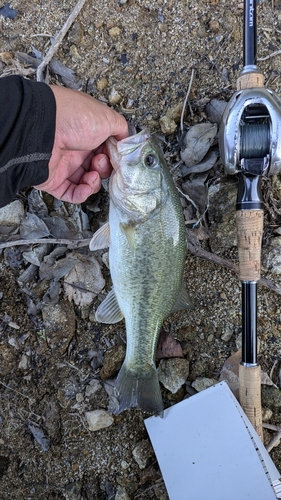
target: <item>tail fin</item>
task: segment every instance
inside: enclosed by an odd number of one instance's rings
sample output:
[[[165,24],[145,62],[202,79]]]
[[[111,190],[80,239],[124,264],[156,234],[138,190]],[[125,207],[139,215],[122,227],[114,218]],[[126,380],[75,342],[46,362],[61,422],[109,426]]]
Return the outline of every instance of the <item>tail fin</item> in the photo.
[[[115,386],[116,395],[119,402],[119,408],[116,413],[120,413],[126,409],[133,407],[138,408],[145,412],[152,413],[163,417],[163,404],[156,368],[152,366],[147,366],[144,372],[139,373],[135,370],[130,369],[124,362],[118,375]]]

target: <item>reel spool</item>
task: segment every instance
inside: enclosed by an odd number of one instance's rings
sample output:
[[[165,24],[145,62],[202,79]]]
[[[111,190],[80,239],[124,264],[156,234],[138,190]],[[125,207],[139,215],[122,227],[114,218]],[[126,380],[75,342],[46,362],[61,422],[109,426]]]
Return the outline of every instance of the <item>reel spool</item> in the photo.
[[[277,95],[272,91],[264,87],[258,88],[248,88],[237,91],[232,97],[225,109],[222,119],[219,134],[219,145],[221,158],[225,168],[226,173],[233,175],[239,172],[247,170],[243,161],[249,158],[267,158],[263,162],[259,172],[252,172],[257,175],[268,174],[272,175],[281,172],[281,101]]]

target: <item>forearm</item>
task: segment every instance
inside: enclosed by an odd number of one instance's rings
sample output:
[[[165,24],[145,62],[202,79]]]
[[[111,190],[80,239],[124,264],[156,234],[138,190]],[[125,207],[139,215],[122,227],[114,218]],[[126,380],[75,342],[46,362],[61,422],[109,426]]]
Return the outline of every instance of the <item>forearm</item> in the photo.
[[[19,76],[12,76],[0,78],[0,207],[9,203],[21,188],[40,184],[47,180],[49,173],[48,165],[52,152],[54,142],[56,113],[56,105],[53,93],[48,85],[27,80]]]

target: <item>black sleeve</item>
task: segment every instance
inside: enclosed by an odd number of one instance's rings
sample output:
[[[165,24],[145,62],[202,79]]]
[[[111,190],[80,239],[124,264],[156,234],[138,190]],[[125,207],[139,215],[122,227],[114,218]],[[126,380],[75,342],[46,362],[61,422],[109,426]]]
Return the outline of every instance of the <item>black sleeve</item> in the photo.
[[[12,201],[16,193],[22,188],[40,184],[47,180],[49,172],[48,165],[54,142],[56,114],[56,105],[54,95],[50,87],[46,84],[28,80],[16,75],[0,78],[0,208]]]

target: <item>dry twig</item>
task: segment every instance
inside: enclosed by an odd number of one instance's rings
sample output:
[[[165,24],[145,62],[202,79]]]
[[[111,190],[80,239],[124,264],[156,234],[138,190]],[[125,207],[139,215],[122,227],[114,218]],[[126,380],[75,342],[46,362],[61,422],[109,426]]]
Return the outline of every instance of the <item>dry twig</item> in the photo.
[[[186,106],[187,102],[190,92],[193,81],[194,73],[194,69],[192,69],[190,80],[188,88],[184,102],[182,110],[180,122],[180,127],[182,133],[183,131],[183,119]]]
[[[187,235],[188,249],[191,254],[195,256],[231,270],[235,273],[239,275],[239,267],[229,260],[207,251],[202,248],[198,240],[191,230],[187,230]],[[89,246],[91,238],[87,238],[80,240],[75,240],[55,238],[38,238],[40,239],[23,240],[17,240],[0,243],[0,250],[9,247],[25,245],[32,245],[48,243],[62,245],[67,245],[67,249],[75,249]],[[273,281],[263,278],[258,281],[260,285],[264,286],[274,292],[281,295],[281,287],[278,287]]]
[[[262,58],[257,58],[258,61],[264,61],[276,56],[281,54],[281,50],[280,49],[278,50],[274,52],[273,52],[267,56],[266,56]]]
[[[281,430],[280,426],[277,426],[270,424],[263,423],[263,427],[270,430],[275,431],[276,433],[266,447],[266,450],[269,452],[276,446],[280,443],[281,435]]]
[[[43,244],[48,243],[62,245],[67,245],[67,249],[72,249],[81,248],[89,245],[91,238],[88,238],[80,240],[74,240],[59,238],[41,238],[37,239],[32,239],[28,240],[24,239],[4,242],[0,244],[0,250],[6,248],[15,246]]]
[[[29,397],[30,396],[28,396],[17,390],[7,385],[1,381],[0,380],[0,384],[9,390],[10,390],[33,402],[34,402],[34,399]]]
[[[48,51],[43,60],[40,64],[37,69],[37,81],[41,82],[45,81],[44,75],[44,71],[46,67],[49,63],[60,45],[64,37],[78,15],[87,0],[79,0],[65,23],[55,38],[54,42]]]
[[[202,248],[199,242],[196,237],[191,230],[187,230],[187,234],[188,248],[191,254],[195,255],[195,256],[209,261],[221,266],[229,269],[239,275],[239,266],[233,263],[227,259],[220,257],[217,255],[207,251]],[[275,283],[270,280],[263,278],[259,279],[259,284],[266,287],[272,291],[276,293],[281,295],[281,288],[275,285]]]

